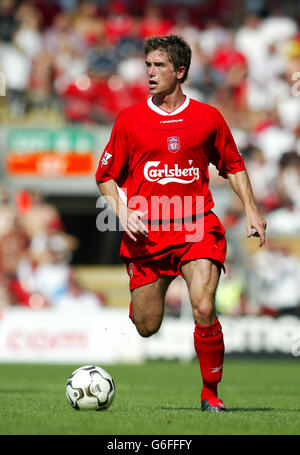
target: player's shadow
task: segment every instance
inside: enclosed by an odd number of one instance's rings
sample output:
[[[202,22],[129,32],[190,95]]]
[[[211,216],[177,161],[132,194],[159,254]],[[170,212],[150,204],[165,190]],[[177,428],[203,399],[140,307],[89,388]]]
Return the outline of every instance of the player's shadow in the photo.
[[[174,406],[161,406],[156,409],[170,411],[192,411],[199,412],[200,407],[192,407]]]
[[[275,408],[264,407],[264,408],[255,407],[251,407],[247,408],[238,407],[236,408],[228,408],[226,409],[230,412],[271,412],[275,411]]]
[[[227,412],[272,412],[276,410],[275,408],[264,407],[264,408],[255,407],[251,407],[247,408],[238,407],[236,408],[227,408]],[[201,411],[201,407],[186,407],[166,406],[162,406],[157,409],[163,410],[174,411],[193,411],[197,412]]]
[[[285,409],[271,408],[265,407],[267,408],[227,408],[228,411],[233,412],[276,412],[280,411],[289,412],[300,412],[300,409]]]

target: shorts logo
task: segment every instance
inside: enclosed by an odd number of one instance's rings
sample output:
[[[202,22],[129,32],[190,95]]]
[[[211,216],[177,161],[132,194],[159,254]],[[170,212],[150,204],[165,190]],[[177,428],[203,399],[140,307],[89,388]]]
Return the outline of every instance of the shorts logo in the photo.
[[[128,272],[131,279],[133,275],[133,263],[130,263],[128,268]]]
[[[174,136],[167,138],[168,150],[173,153],[177,153],[180,149],[180,141],[179,137]]]

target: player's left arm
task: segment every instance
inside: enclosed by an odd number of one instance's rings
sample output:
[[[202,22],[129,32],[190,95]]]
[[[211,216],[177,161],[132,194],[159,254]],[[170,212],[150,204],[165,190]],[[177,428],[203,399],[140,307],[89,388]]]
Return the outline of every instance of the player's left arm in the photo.
[[[263,217],[260,213],[256,205],[251,184],[246,170],[242,170],[242,171],[234,173],[228,173],[227,176],[232,188],[242,201],[245,212],[246,218],[246,227],[247,237],[255,236],[260,238],[259,248],[265,244],[266,230],[266,222]],[[253,232],[252,230],[256,230]]]

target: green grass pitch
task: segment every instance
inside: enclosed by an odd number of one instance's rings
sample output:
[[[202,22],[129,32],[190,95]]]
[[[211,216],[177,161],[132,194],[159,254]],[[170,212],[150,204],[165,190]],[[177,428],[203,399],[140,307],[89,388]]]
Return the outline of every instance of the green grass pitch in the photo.
[[[0,435],[7,435],[300,435],[300,398],[299,393],[300,361],[296,359],[275,360],[229,359],[225,361],[223,380],[219,388],[219,394],[228,408],[228,412],[219,414],[200,412],[200,398],[201,382],[198,362],[149,362],[139,365],[103,365],[112,375],[116,384],[116,393],[114,401],[108,411],[76,411],[69,404],[65,395],[66,380],[73,370],[82,365],[42,365],[0,364]]]

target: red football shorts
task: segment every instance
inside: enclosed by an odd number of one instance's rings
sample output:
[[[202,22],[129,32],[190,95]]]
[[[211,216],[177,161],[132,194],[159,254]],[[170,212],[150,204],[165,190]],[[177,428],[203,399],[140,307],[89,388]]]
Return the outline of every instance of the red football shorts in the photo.
[[[212,211],[205,214],[204,223],[204,230],[203,239],[198,242],[193,242],[177,245],[173,245],[152,255],[137,258],[125,263],[130,280],[129,286],[131,291],[136,288],[150,283],[163,276],[173,276],[182,275],[181,270],[182,263],[192,260],[203,258],[209,259],[218,262],[225,272],[224,262],[226,255],[227,247],[225,235],[225,230],[218,218]]]

